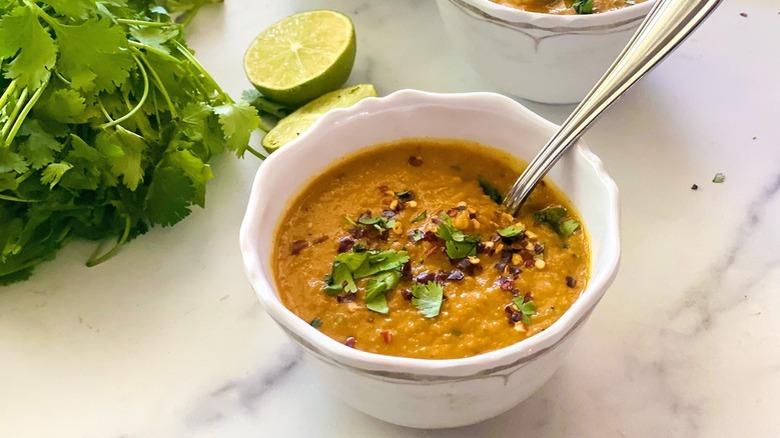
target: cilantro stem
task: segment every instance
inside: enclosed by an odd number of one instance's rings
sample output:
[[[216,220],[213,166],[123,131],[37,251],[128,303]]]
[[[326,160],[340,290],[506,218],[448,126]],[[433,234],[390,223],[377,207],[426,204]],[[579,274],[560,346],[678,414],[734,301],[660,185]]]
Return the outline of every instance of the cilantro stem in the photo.
[[[261,154],[256,150],[250,146],[248,144],[246,147],[246,150],[256,157],[261,160],[263,160],[268,157]]]
[[[26,101],[29,90],[26,86],[22,91],[20,96],[16,104],[3,127],[0,131],[0,139],[6,139],[12,127],[15,122],[17,117],[23,108]],[[5,140],[2,144],[6,144]]]
[[[12,142],[26,117],[32,109],[40,97],[47,86],[51,75],[47,74],[46,78],[39,88],[35,92],[18,115],[10,131],[6,136],[4,132],[5,142],[5,146],[8,147]]]
[[[133,46],[133,50],[140,58],[143,61],[152,77],[154,83],[158,90],[162,93],[165,100],[169,108],[170,113],[172,118],[177,118],[178,116],[174,105],[167,91],[163,85],[161,80],[149,61],[138,48],[134,47]]]
[[[108,260],[114,256],[119,250],[127,241],[131,227],[131,221],[129,215],[125,215],[125,227],[124,232],[120,239],[114,247],[109,251],[102,256],[96,257],[101,247],[102,246],[98,246],[95,251],[86,263],[86,266],[91,267],[95,266]]]
[[[29,200],[7,195],[0,194],[0,200],[12,201],[13,202],[31,203],[40,202],[40,200]]]
[[[18,80],[14,79],[8,86],[1,96],[0,97],[0,109],[3,108],[6,104],[8,99],[14,92],[15,91],[18,84]]]
[[[122,18],[114,20],[120,24],[156,27],[177,26],[177,23],[166,22],[162,22],[148,21],[129,19],[120,19]]]
[[[104,105],[103,105],[101,97],[98,94],[97,99],[98,105],[100,109],[103,114],[110,122],[114,120],[113,119],[107,111]]]
[[[213,78],[203,67],[186,47],[178,41],[174,40],[173,42],[181,53],[184,55],[201,74],[204,77],[210,82],[212,86],[220,95],[227,103],[235,103],[230,96],[227,95]]]
[[[155,54],[171,62],[178,64],[182,64],[181,60],[163,51],[151,46],[132,40],[128,40],[128,43],[133,47],[139,49],[143,49],[147,51]]]
[[[204,4],[199,4],[201,5],[196,6],[190,11],[185,14],[185,18],[179,23],[184,27],[186,27],[191,23],[198,12],[203,5]]]
[[[143,93],[136,106],[127,113],[121,117],[112,121],[110,121],[99,126],[103,130],[121,123],[133,116],[144,104],[148,96],[149,90],[149,79],[146,70],[141,62],[135,54],[130,54],[136,62],[144,80],[144,88]]]
[[[34,2],[29,0],[23,0],[23,3],[31,9],[41,18],[53,27],[58,27],[62,25],[47,13],[40,7]]]

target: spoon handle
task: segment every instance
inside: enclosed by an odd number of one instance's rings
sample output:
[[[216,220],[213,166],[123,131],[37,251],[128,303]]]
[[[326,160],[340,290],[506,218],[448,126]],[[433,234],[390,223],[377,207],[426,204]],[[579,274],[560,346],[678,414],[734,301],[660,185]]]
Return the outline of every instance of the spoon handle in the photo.
[[[714,10],[721,0],[658,0],[641,24],[639,28],[615,61],[601,78],[522,173],[508,193],[503,204],[510,214],[516,214],[522,204],[533,189],[560,157],[618,97],[674,49]]]

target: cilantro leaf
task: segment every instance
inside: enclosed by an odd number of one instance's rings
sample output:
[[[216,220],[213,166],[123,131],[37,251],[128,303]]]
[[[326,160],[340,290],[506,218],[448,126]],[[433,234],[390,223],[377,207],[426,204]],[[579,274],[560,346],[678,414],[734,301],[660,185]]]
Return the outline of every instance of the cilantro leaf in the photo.
[[[164,227],[173,225],[191,213],[189,207],[195,190],[190,179],[180,169],[172,167],[159,167],[154,170],[145,201],[146,207],[145,209],[149,219],[154,224],[158,224]]]
[[[246,102],[240,101],[236,103],[230,103],[218,106],[214,108],[214,112],[219,116],[219,122],[225,135],[229,149],[235,152],[239,157],[243,157],[249,143],[250,133],[260,126],[260,119],[256,109]]]
[[[129,71],[134,65],[133,60],[127,49],[128,44],[124,30],[120,27],[112,24],[107,19],[89,19],[78,25],[58,25],[54,26],[60,50],[60,57],[57,63],[58,70],[70,80],[73,88],[88,91],[111,91],[129,78]]]
[[[426,219],[428,215],[427,210],[424,210],[416,216],[411,220],[411,223],[415,223]]]
[[[345,264],[351,272],[354,272],[360,268],[367,260],[369,254],[366,252],[362,252],[354,251],[352,252],[345,252],[338,255],[335,259],[335,261]]]
[[[53,121],[63,123],[71,123],[78,124],[87,122],[90,116],[86,106],[85,99],[78,91],[70,89],[60,89],[49,93],[45,93],[34,108],[35,114],[39,117]],[[52,88],[50,84],[49,88]]]
[[[478,236],[469,236],[457,229],[452,225],[452,221],[449,215],[444,214],[440,215],[442,220],[436,232],[437,237],[445,241],[445,252],[450,259],[454,260],[476,255],[477,245],[479,240]]]
[[[19,132],[19,137],[27,137],[19,146],[20,153],[27,157],[27,161],[33,169],[40,169],[52,162],[55,161],[55,154],[62,150],[62,145],[55,137],[43,130],[38,120],[26,120],[23,124]]]
[[[514,224],[507,227],[497,231],[500,236],[507,238],[514,237],[524,232],[524,227]]]
[[[17,7],[8,14],[0,19],[0,66],[6,59],[15,58],[7,65],[5,77],[9,79],[18,79],[20,87],[39,88],[56,62],[57,47],[48,32],[44,29],[34,12],[26,7]]]
[[[530,317],[536,315],[536,306],[532,301],[524,302],[524,297],[517,297],[513,299],[513,302],[518,309],[518,311],[522,313],[522,322],[526,325],[530,324]]]
[[[419,309],[422,314],[427,318],[432,318],[436,316],[440,313],[443,297],[443,287],[435,282],[431,281],[424,285],[417,283],[413,285],[411,292],[413,297],[412,300],[412,304]]]
[[[332,272],[327,278],[326,285],[322,288],[326,294],[330,296],[335,296],[339,295],[343,292],[353,293],[357,291],[357,287],[350,271],[347,265],[337,261],[333,263]]]
[[[354,278],[358,279],[370,276],[380,272],[387,271],[400,268],[410,260],[406,251],[387,250],[382,252],[367,252],[368,256],[366,262],[354,271]]]
[[[389,311],[386,296],[386,292],[391,290],[397,286],[400,281],[401,275],[400,269],[394,269],[389,271],[383,272],[375,275],[368,280],[366,287],[366,295],[365,300],[367,308],[378,313],[387,314]]]
[[[592,14],[594,7],[594,0],[575,0],[572,5],[572,7],[577,14]]]
[[[563,206],[552,206],[551,207],[547,207],[535,213],[533,217],[536,222],[543,223],[547,225],[562,237],[567,237],[573,234],[580,226],[579,222],[571,218],[567,218],[568,212]]]
[[[59,183],[64,174],[68,171],[73,167],[71,164],[64,162],[58,163],[51,163],[43,170],[41,178],[41,184],[49,184],[49,188],[53,189],[55,185]]]
[[[94,1],[88,0],[46,0],[46,3],[52,7],[59,14],[78,19],[83,19],[87,18],[90,12],[94,12],[96,10]]]
[[[125,186],[134,191],[143,180],[144,170],[141,163],[143,158],[143,153],[148,147],[144,139],[136,134],[126,130],[120,127],[111,134],[106,133],[102,133],[97,136],[96,143],[99,150],[108,157],[108,161],[111,167],[111,172],[116,178],[121,177]]]
[[[485,194],[490,197],[493,201],[499,205],[503,203],[504,197],[503,193],[497,188],[493,185],[485,178],[483,176],[479,175],[477,179],[480,186]]]

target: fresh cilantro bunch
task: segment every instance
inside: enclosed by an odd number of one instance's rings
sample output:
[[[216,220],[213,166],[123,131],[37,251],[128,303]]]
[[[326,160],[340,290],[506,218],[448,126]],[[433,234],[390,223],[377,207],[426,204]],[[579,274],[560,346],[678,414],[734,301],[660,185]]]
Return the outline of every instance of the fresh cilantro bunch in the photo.
[[[174,22],[166,9],[151,0],[0,0],[0,284],[27,278],[36,265],[51,258],[72,237],[95,239],[116,238],[116,245],[105,254],[94,254],[86,264],[95,265],[110,258],[125,243],[155,225],[171,226],[188,215],[192,205],[204,206],[206,182],[214,176],[207,160],[227,149],[242,157],[246,150],[257,155],[248,145],[250,133],[262,124],[255,108],[244,102],[234,102],[199,64],[184,42],[182,25]],[[199,0],[190,12],[207,0]],[[183,11],[180,0],[174,10]]]

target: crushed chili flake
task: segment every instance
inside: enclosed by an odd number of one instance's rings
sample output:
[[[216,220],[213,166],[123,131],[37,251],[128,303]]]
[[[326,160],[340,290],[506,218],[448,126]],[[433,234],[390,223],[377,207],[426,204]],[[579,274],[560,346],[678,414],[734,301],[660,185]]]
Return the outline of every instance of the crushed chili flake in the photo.
[[[501,276],[498,280],[497,282],[499,286],[502,290],[511,291],[514,289],[514,280],[510,278]]]
[[[388,190],[390,188],[386,185],[381,185],[377,186],[377,188],[380,193],[384,195]]]
[[[422,284],[427,284],[427,283],[435,280],[436,278],[436,274],[432,272],[428,271],[425,271],[425,272],[418,274],[414,279],[415,282]]]
[[[300,253],[301,251],[309,246],[309,243],[305,240],[297,240],[292,243],[291,250],[291,255],[296,255]]]
[[[381,336],[383,340],[386,344],[388,344],[392,343],[393,337],[393,336],[392,332],[388,331],[382,331],[381,334]]]
[[[453,271],[447,276],[447,280],[452,281],[459,281],[463,280],[464,276],[463,272],[457,269]]]
[[[350,303],[355,301],[356,297],[356,293],[353,292],[342,295],[337,296],[337,302],[340,303]]]
[[[355,241],[351,238],[347,236],[343,237],[338,240],[338,245],[337,252],[339,253],[343,253],[348,251],[352,249],[355,243]]]
[[[413,295],[409,289],[404,289],[400,291],[401,296],[406,300],[409,301],[411,301],[413,297]]]
[[[565,282],[568,287],[570,288],[574,288],[576,285],[576,281],[573,277],[569,276],[566,276],[565,278]]]
[[[313,240],[312,244],[317,244],[325,242],[328,238],[328,236],[327,235],[323,235]]]
[[[739,14],[742,18],[743,17],[747,18],[748,16],[748,14],[744,12],[742,12]]]
[[[349,337],[347,337],[344,344],[349,347],[351,348],[355,348],[356,342],[356,338],[351,336]]]

